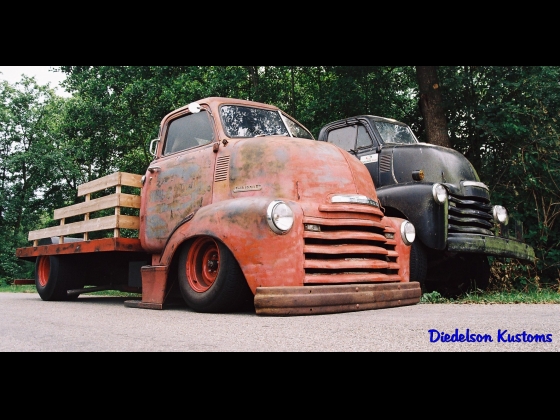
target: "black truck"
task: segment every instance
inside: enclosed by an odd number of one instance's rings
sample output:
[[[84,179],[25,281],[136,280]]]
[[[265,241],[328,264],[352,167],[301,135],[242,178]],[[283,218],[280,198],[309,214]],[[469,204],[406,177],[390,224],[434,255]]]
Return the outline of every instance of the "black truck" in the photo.
[[[534,250],[523,239],[522,225],[518,222],[510,221],[507,209],[491,202],[488,186],[481,182],[472,164],[459,152],[449,148],[419,142],[409,126],[393,119],[370,115],[359,115],[326,124],[319,132],[318,140],[332,143],[356,156],[367,168],[374,182],[380,203],[384,207],[385,215],[405,218],[412,222],[416,229],[416,239],[412,245],[410,260],[410,281],[420,281],[424,292],[438,291],[445,297],[454,297],[464,292],[489,287],[490,267],[488,256],[510,258],[533,262],[535,258]]]

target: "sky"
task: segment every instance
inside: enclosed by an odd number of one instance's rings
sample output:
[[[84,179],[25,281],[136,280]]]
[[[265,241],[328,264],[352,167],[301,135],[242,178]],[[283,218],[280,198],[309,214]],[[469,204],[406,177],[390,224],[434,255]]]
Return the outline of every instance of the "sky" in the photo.
[[[0,66],[0,80],[5,80],[11,84],[21,81],[22,73],[30,77],[34,77],[39,85],[45,85],[49,83],[51,88],[55,89],[58,95],[66,97],[71,96],[59,86],[60,81],[64,80],[66,76],[64,73],[50,71],[57,66]]]

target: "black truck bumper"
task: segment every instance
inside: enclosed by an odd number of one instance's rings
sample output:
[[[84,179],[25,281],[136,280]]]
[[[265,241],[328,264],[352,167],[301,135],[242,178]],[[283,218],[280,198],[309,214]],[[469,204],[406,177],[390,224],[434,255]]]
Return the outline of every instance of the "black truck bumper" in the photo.
[[[456,233],[448,234],[448,242],[447,249],[450,251],[460,252],[481,253],[491,256],[513,258],[528,260],[532,262],[535,260],[535,254],[532,247],[522,242],[512,239],[508,239],[500,237],[476,234]]]

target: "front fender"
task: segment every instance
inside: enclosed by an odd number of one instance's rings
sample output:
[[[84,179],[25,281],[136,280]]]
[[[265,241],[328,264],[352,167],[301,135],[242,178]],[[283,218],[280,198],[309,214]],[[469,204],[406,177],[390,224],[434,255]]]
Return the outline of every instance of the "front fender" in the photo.
[[[395,240],[396,244],[395,249],[398,254],[397,261],[399,265],[399,271],[398,273],[401,277],[403,282],[410,282],[410,258],[411,246],[405,244],[402,238],[401,229],[401,225],[406,220],[401,218],[395,217],[390,217],[386,216],[383,220],[389,223],[396,231],[395,236]]]
[[[378,199],[388,214],[392,214],[391,209],[395,209],[407,219],[414,224],[416,231],[416,240],[420,240],[427,247],[440,250],[446,248],[447,236],[448,204],[439,205],[435,201],[432,194],[432,183],[415,183],[413,184],[402,184],[378,188],[377,193]]]
[[[248,197],[228,200],[206,206],[198,210],[192,218],[175,229],[162,252],[160,263],[168,266],[183,243],[196,236],[204,235],[213,237],[223,242],[229,249],[237,260],[251,290],[255,293],[257,287],[288,286],[303,286],[304,270],[302,209],[296,202],[285,200],[294,213],[294,224],[288,233],[281,235],[274,233],[268,225],[266,218],[267,208],[273,198]]]

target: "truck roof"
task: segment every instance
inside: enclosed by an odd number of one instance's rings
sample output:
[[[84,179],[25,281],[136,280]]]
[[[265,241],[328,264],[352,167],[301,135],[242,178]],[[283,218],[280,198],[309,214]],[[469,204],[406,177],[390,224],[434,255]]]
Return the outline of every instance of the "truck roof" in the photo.
[[[209,97],[201,99],[192,102],[194,102],[208,105],[211,109],[215,109],[219,106],[223,104],[233,104],[249,106],[255,106],[268,109],[275,110],[280,110],[279,108],[273,105],[263,103],[254,101],[239,99],[235,98],[221,97]],[[170,116],[184,111],[189,108],[190,103],[184,106],[174,110],[167,114],[164,118],[165,120]]]

